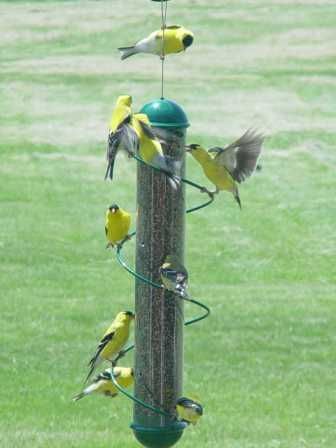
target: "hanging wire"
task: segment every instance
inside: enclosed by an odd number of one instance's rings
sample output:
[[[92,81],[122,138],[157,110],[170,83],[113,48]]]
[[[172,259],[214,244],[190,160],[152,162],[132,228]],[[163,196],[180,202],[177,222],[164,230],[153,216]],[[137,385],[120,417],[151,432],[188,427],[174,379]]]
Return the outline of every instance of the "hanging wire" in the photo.
[[[165,57],[164,42],[166,25],[167,11],[167,1],[163,0],[161,0],[161,25],[162,33],[161,52],[160,56],[161,62],[161,99],[164,99],[164,69]]]

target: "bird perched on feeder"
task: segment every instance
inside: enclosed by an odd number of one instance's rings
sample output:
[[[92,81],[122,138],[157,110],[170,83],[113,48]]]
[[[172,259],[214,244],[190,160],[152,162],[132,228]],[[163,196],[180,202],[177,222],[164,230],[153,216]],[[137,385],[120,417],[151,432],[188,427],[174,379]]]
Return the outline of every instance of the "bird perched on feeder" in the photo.
[[[108,164],[105,175],[105,180],[109,177],[112,181],[113,177],[113,172],[115,160],[119,147],[122,146],[131,156],[134,152],[129,140],[132,136],[132,132],[129,126],[131,120],[132,110],[131,112],[132,97],[128,95],[120,95],[117,100],[113,111],[109,125],[109,129],[106,159],[107,157]]]
[[[176,405],[176,409],[177,415],[179,419],[186,422],[190,424],[196,425],[199,419],[203,414],[203,408],[201,404],[191,399],[184,397],[182,397],[177,400]]]
[[[90,369],[86,381],[88,380],[97,366],[101,364],[104,360],[107,361],[113,362],[125,345],[129,337],[130,327],[131,320],[134,320],[135,316],[131,311],[124,311],[118,313],[116,317],[110,326],[104,334],[98,346],[94,355],[89,362],[89,367]]]
[[[117,383],[122,387],[126,388],[132,385],[134,381],[134,373],[133,368],[123,367],[115,367],[107,369],[95,377],[92,383],[87,387],[80,393],[73,397],[73,401],[77,401],[86,396],[96,393],[111,397],[111,398],[115,397],[118,393],[118,389],[114,384],[111,377],[111,371]]]
[[[105,180],[109,177],[112,181],[113,175],[113,171],[116,155],[120,147],[124,148],[130,156],[138,152],[145,162],[149,163],[163,170],[167,174],[174,189],[180,184],[180,180],[176,173],[179,169],[179,165],[170,157],[164,155],[161,144],[159,140],[152,131],[149,120],[146,114],[132,114],[131,106],[132,100],[131,96],[124,95],[118,97],[115,108],[112,113],[111,121],[109,126],[110,130],[108,138],[107,155],[108,164],[105,175]]]
[[[241,209],[241,203],[238,188],[236,182],[240,183],[253,174],[260,154],[264,137],[251,130],[247,130],[243,136],[231,144],[223,148],[217,147],[210,148],[208,151],[196,143],[186,146],[186,150],[197,160],[202,167],[205,174],[210,181],[216,186],[216,190],[211,194],[215,194],[222,190],[230,191]],[[211,153],[216,153],[213,158]]]
[[[149,120],[146,114],[134,114],[132,121],[132,126],[139,138],[138,147],[139,154],[144,161],[157,167],[164,171],[167,175],[173,188],[176,189],[180,184],[180,178],[176,174],[180,167],[178,163],[174,161],[171,157],[164,155],[161,143],[152,130]]]
[[[175,292],[184,297],[188,298],[187,290],[188,273],[186,269],[178,260],[177,256],[168,255],[159,270],[162,282],[165,288],[171,291]]]
[[[193,43],[194,37],[192,32],[182,26],[174,25],[152,32],[150,35],[143,39],[138,41],[135,45],[127,47],[121,47],[117,49],[121,52],[121,59],[123,60],[137,53],[148,53],[160,56],[181,52],[186,50]],[[163,40],[165,44],[161,44]]]
[[[113,247],[117,244],[117,245],[127,239],[131,221],[131,215],[124,210],[120,208],[117,204],[113,204],[106,210],[105,228],[105,232],[108,243],[106,248]]]

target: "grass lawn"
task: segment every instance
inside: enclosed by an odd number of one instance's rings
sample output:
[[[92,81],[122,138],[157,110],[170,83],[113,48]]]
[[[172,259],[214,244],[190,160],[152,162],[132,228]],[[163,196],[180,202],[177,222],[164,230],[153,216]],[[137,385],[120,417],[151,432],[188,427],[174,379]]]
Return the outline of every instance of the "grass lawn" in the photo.
[[[336,153],[335,2],[330,0],[238,0],[234,2],[195,0],[181,0],[168,3],[168,24],[183,24],[195,32],[195,43],[185,54],[167,58],[165,95],[183,105],[191,122],[187,141],[212,145],[229,143],[253,125],[268,135],[262,160],[262,170],[240,188],[243,209],[241,213],[230,194],[222,193],[211,207],[187,217],[187,261],[192,295],[208,304],[212,310],[211,318],[185,330],[184,394],[198,397],[206,408],[200,425],[186,430],[180,448],[336,448],[336,403],[335,380],[336,358],[336,208],[335,179]],[[141,54],[121,63],[116,47],[128,45],[160,26],[160,4],[148,0],[110,1],[1,1],[0,6],[0,326],[1,330],[0,373],[0,448],[125,448],[138,446],[128,426],[132,419],[132,404],[122,396],[113,401],[95,396],[74,404],[70,398],[81,389],[88,361],[98,339],[118,311],[133,307],[133,281],[105,248],[103,228],[105,209],[112,201],[136,213],[134,163],[119,157],[114,184],[103,182],[107,123],[116,97],[124,92],[133,95],[135,108],[160,95],[160,65],[157,57]],[[200,167],[189,157],[187,177],[205,183]],[[188,188],[188,203],[196,204],[205,197]],[[133,258],[134,245],[129,243],[126,256]],[[186,306],[187,318],[195,310]]]

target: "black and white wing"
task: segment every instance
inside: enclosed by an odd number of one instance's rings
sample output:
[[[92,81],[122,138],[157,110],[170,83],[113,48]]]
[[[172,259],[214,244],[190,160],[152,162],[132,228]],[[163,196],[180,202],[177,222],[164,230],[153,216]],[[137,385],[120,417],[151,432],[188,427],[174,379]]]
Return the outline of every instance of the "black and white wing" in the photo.
[[[221,165],[225,166],[226,169],[231,173],[233,172],[236,167],[236,159],[235,148],[230,145],[224,148],[218,147],[214,147],[210,148],[208,152],[213,153],[211,152],[216,153],[215,158],[217,162]]]
[[[242,182],[247,178],[252,175],[256,167],[258,159],[260,155],[264,136],[250,129],[245,132],[243,136],[228,146],[222,149],[220,148],[211,148],[210,152],[216,152],[215,160],[226,167],[237,182]]]
[[[105,175],[105,180],[108,178],[113,179],[113,173],[115,160],[119,149],[122,147],[130,156],[137,152],[139,141],[138,137],[136,133],[130,124],[131,116],[128,116],[118,127],[115,132],[109,132],[108,139],[106,156],[108,164]]]
[[[96,351],[91,359],[88,364],[89,368],[89,372],[85,382],[89,381],[88,380],[91,376],[96,366],[97,361],[100,354],[108,343],[111,341],[115,333],[116,332],[111,332],[107,334],[101,339]]]

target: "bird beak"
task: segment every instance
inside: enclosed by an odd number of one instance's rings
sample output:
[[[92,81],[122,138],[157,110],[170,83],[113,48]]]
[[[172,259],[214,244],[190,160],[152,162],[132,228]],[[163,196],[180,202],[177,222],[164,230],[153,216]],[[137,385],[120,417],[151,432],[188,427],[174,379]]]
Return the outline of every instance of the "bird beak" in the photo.
[[[185,149],[187,152],[191,152],[191,150],[190,145],[185,145]]]

